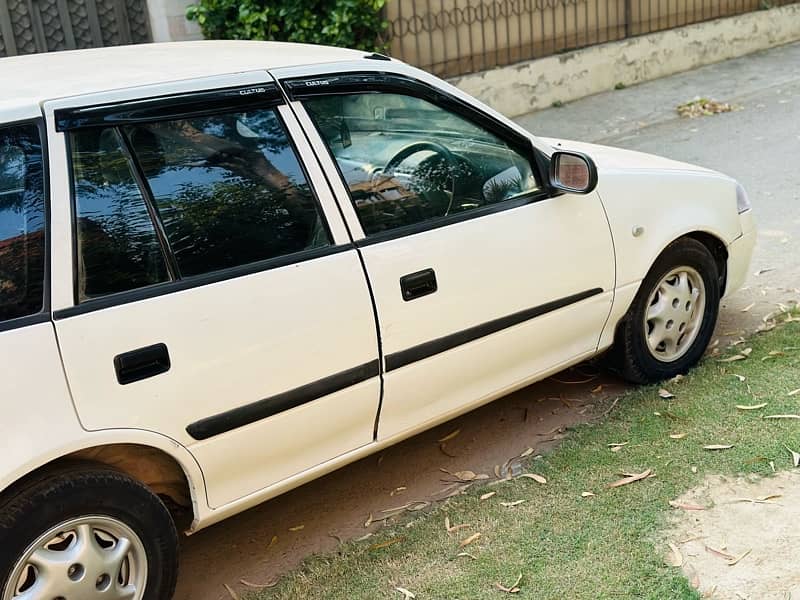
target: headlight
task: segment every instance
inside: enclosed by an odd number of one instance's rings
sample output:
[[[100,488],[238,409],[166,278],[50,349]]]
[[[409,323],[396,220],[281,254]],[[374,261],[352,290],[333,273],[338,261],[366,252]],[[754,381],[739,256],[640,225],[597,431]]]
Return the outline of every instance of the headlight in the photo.
[[[751,204],[748,197],[747,193],[744,188],[741,184],[737,183],[736,190],[737,203],[738,213],[740,214],[746,211],[751,209]]]

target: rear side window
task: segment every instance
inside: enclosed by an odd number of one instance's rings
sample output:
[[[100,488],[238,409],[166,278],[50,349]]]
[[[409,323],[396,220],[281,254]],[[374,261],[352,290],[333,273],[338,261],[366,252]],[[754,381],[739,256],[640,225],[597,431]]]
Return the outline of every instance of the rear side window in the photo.
[[[45,249],[45,192],[42,148],[38,131],[34,124],[0,128],[0,322],[41,312],[44,307]]]
[[[312,193],[292,147],[274,110],[266,109],[168,121],[123,128],[149,187],[181,276],[186,277],[234,267],[329,244],[329,238]]]
[[[80,301],[237,267],[329,245],[331,240],[316,200],[293,147],[274,108],[107,127],[80,129],[70,132],[77,237],[78,291]]]

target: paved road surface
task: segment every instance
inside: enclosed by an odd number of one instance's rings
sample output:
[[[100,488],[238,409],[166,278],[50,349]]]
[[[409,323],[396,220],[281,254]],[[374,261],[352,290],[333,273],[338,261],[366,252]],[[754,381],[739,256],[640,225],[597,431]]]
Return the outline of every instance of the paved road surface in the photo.
[[[725,301],[718,333],[732,335],[755,328],[777,302],[800,300],[800,169],[800,43],[630,88],[584,99],[563,107],[520,118],[519,122],[540,135],[592,141],[654,153],[710,167],[737,177],[747,187],[758,216],[760,231],[754,264],[746,288]],[[597,378],[586,368],[558,376],[563,381],[591,380],[578,384],[549,381],[528,388],[328,476],[186,539],[177,599],[183,600],[230,599],[223,583],[242,590],[241,579],[260,584],[296,565],[309,553],[336,551],[337,538],[359,537],[381,525],[363,526],[369,515],[414,500],[430,500],[445,487],[439,468],[491,473],[494,467],[530,446],[543,451],[561,435],[559,428],[584,420],[601,398],[620,392],[622,386],[604,374]],[[700,95],[741,105],[737,112],[691,120],[677,118],[674,106]],[[455,458],[444,455],[435,440],[458,428],[462,431],[446,448]],[[390,495],[398,487],[408,488],[400,495]],[[303,530],[292,532],[288,528],[304,524]],[[757,276],[752,274],[762,269],[775,269]],[[603,392],[590,393],[601,382]]]

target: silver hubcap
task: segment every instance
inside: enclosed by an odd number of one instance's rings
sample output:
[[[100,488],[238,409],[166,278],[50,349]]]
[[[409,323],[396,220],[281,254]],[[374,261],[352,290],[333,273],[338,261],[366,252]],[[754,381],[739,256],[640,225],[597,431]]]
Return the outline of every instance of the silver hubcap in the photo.
[[[682,357],[689,349],[698,335],[704,314],[706,294],[703,279],[697,271],[690,267],[679,267],[669,272],[659,283],[650,296],[644,318],[644,328],[648,348],[652,356],[661,362],[672,362]]]
[[[115,519],[102,516],[89,516],[67,521],[50,529],[29,546],[14,568],[3,595],[3,600],[139,600],[143,598],[147,574],[147,566],[145,549],[139,537],[125,524]]]

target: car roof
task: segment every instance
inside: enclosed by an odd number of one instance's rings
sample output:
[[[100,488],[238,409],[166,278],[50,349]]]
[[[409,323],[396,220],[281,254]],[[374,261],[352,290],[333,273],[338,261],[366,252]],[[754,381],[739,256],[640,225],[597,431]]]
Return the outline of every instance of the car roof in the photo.
[[[247,41],[197,41],[191,42],[156,43],[47,53],[0,58],[0,121],[9,120],[3,113],[13,113],[39,106],[43,102],[51,99],[182,80],[241,72],[361,59],[368,54],[362,51],[294,43]]]

